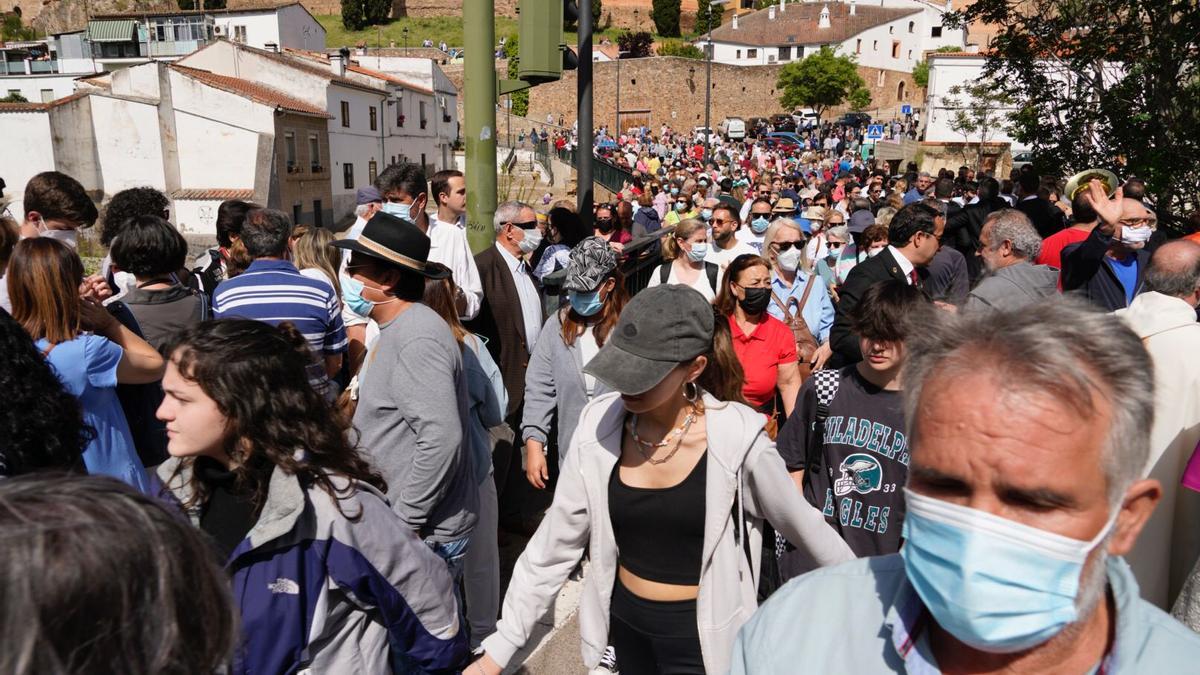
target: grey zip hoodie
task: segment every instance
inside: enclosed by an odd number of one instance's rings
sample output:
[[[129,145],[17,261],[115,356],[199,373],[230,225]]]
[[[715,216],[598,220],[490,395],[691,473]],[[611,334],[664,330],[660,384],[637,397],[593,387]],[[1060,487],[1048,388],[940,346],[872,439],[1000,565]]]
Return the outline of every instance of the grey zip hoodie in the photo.
[[[995,271],[985,276],[969,294],[963,309],[967,311],[1013,309],[1056,293],[1059,271],[1051,267],[1024,261]]]

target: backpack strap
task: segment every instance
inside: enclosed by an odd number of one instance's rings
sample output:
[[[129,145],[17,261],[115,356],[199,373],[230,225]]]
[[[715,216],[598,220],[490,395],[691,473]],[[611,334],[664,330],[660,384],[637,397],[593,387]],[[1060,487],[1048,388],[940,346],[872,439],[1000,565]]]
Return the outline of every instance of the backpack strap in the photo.
[[[830,405],[836,396],[840,385],[841,370],[823,370],[815,371],[812,375],[817,404],[814,425],[814,431],[817,442],[810,445],[806,461],[805,481],[807,482],[811,474],[822,469],[824,425],[830,411]]]
[[[668,281],[671,269],[672,262],[669,261],[662,264],[659,269],[659,280],[660,284],[666,284]]]
[[[715,293],[719,290],[718,285],[719,283],[718,278],[720,270],[716,264],[704,262],[706,272],[710,286]]]

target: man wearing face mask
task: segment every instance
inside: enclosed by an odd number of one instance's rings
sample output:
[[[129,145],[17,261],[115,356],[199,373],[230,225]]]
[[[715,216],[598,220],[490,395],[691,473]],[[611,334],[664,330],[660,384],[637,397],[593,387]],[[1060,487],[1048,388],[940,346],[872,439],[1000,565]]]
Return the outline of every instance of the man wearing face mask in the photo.
[[[543,304],[526,259],[541,244],[542,232],[538,228],[536,214],[532,206],[512,200],[498,206],[494,217],[495,245],[474,257],[484,290],[484,298],[478,317],[467,324],[468,328],[486,339],[488,349],[499,366],[508,395],[506,418],[511,428],[519,430],[524,399],[526,369],[543,324]],[[522,530],[520,511],[524,476],[512,444],[501,444],[495,451],[494,460],[501,524],[510,529]],[[514,493],[505,495],[511,485]]]
[[[1108,199],[1099,180],[1093,180],[1089,187],[1092,204],[1099,218],[1099,223],[1083,242],[1067,246],[1062,253],[1062,283],[1064,292],[1076,291],[1091,302],[1109,311],[1125,308],[1142,289],[1142,281],[1151,255],[1144,247],[1156,229],[1156,217],[1140,201],[1124,198],[1119,187],[1113,199]]]
[[[757,253],[761,253],[766,232],[773,218],[773,207],[768,198],[757,198],[752,204],[748,215],[745,221],[747,226],[737,231],[736,235],[739,241],[754,249]]]
[[[905,543],[899,554],[865,559],[813,573],[781,590],[741,631],[733,660],[733,675],[786,672],[889,673],[1191,673],[1200,657],[1200,638],[1139,597],[1137,582],[1121,557],[1130,552],[1162,493],[1158,481],[1139,479],[1148,456],[1155,397],[1144,376],[1152,367],[1138,337],[1121,323],[1070,299],[1056,298],[1036,306],[928,323],[912,344],[903,378],[910,453],[907,486],[883,483],[865,472],[851,476],[857,490],[903,489],[906,497]]]

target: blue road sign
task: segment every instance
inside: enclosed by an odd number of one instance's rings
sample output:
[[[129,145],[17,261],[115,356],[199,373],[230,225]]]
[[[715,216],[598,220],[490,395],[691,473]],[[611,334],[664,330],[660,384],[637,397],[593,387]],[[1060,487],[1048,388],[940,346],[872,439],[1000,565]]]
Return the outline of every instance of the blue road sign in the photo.
[[[870,141],[875,141],[882,140],[884,136],[884,132],[883,125],[879,124],[870,124],[867,130],[866,139]]]
[[[909,104],[905,104],[901,106],[901,113],[904,115],[912,115],[912,106]]]

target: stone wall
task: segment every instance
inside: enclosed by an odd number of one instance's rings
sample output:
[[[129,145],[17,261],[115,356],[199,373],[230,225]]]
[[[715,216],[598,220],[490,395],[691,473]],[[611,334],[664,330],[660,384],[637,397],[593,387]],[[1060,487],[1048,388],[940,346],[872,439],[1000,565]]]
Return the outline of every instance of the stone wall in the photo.
[[[705,101],[705,62],[674,57],[641,58],[620,61],[622,124],[636,124],[642,119],[654,129],[664,122],[678,130],[704,125]],[[712,63],[711,123],[714,128],[727,116],[767,116],[782,112],[776,83],[780,66],[736,66]],[[912,82],[911,74],[897,71],[883,71],[883,84],[879,83],[880,69],[860,67],[860,73],[872,93],[872,106],[865,111],[878,118],[889,119],[898,114],[900,102],[896,100],[898,82],[903,81],[907,102],[921,108],[923,97]],[[560,81],[531,88],[529,117],[543,120],[546,113],[563,114],[568,126],[576,117],[576,79],[574,71],[568,71]],[[595,126],[613,126],[615,119],[617,62],[593,63],[593,105]],[[849,109],[842,107],[827,111],[825,117],[830,118]]]

